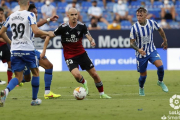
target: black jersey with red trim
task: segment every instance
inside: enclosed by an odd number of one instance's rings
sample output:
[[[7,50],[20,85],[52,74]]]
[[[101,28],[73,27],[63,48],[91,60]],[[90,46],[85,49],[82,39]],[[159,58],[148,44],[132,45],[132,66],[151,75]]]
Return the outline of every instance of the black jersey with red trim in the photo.
[[[89,34],[89,32],[85,24],[78,21],[76,27],[72,28],[69,25],[69,23],[64,23],[59,26],[54,32],[54,33],[56,36],[60,35],[61,37],[61,42],[63,46],[64,52],[65,61],[66,60],[82,54],[85,52],[84,48],[82,44],[82,41],[83,35]]]
[[[7,43],[5,42],[1,42],[0,40],[0,46],[4,45],[5,44]],[[1,24],[0,22],[0,29],[1,29],[4,23],[3,21]]]

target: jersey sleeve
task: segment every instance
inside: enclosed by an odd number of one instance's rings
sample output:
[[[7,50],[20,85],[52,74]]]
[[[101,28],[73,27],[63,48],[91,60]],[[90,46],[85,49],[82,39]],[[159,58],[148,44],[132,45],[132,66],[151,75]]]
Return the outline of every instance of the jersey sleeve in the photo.
[[[30,25],[37,24],[35,15],[33,14],[35,13],[30,13],[30,15],[28,15],[28,18]]]
[[[160,27],[155,20],[154,22],[153,20],[154,28],[155,30],[159,30],[160,28]]]
[[[10,25],[9,21],[10,19],[9,18],[11,17],[8,17],[3,25],[4,27],[8,28]]]
[[[90,34],[88,29],[87,28],[85,24],[84,23],[83,30],[83,34],[86,35],[86,34]]]
[[[54,32],[55,37],[56,36],[61,35],[63,30],[62,29],[62,25],[60,25]]]
[[[136,39],[136,36],[134,27],[132,25],[130,33],[130,39]]]

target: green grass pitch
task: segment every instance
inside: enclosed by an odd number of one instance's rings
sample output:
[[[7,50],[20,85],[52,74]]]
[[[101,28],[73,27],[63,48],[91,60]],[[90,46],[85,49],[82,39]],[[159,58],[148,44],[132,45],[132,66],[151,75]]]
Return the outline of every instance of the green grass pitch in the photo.
[[[38,97],[43,100],[40,106],[30,106],[31,98],[31,83],[26,83],[21,87],[16,87],[8,96],[6,101],[5,106],[0,108],[0,120],[161,120],[162,115],[168,115],[170,110],[171,111],[174,109],[169,106],[169,99],[175,94],[180,94],[180,71],[165,71],[165,75],[164,80],[169,89],[168,93],[163,92],[161,88],[157,84],[157,75],[156,71],[148,71],[148,74],[145,85],[145,95],[147,96],[141,97],[138,94],[138,80],[139,74],[135,71],[97,71],[102,80],[104,85],[104,89],[105,93],[112,97],[112,99],[100,99],[99,94],[92,79],[87,72],[81,72],[84,77],[88,82],[89,89],[90,95],[83,100],[75,100],[72,93],[74,89],[82,84],[77,83],[73,77],[69,72],[53,72],[53,79],[51,89],[54,93],[58,93],[62,95],[62,97],[58,99],[53,99],[45,100],[43,96],[44,96],[44,74],[45,73],[41,72],[40,77],[40,87]],[[0,72],[0,80],[7,80],[7,76],[5,72]],[[7,85],[0,85],[0,90],[4,89]]]

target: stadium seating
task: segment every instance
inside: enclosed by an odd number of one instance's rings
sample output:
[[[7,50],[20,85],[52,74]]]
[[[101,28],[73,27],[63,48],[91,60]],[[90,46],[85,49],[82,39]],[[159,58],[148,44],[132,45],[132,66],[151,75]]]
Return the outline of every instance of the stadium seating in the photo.
[[[42,18],[42,14],[40,13],[38,13],[37,21],[38,21]]]
[[[44,4],[40,2],[36,2],[35,5],[37,9],[38,13],[41,13],[41,8]]]
[[[51,5],[54,5],[52,6],[56,7],[56,3],[54,2],[52,2]]]
[[[107,25],[106,24],[102,22],[98,22],[98,26],[99,25],[101,29],[107,29]]]
[[[125,20],[121,21],[121,28],[122,30],[126,30],[131,28],[131,23],[128,21]]]
[[[6,2],[5,4],[10,10],[11,6],[10,3]]]
[[[83,1],[81,5],[82,6],[82,10],[83,12],[87,12],[90,6],[91,7],[92,6],[91,2],[89,2]]]
[[[107,9],[109,12],[113,12],[113,8],[115,3],[111,2],[107,3]]]
[[[65,9],[67,5],[67,4],[68,3],[64,2],[65,3],[59,2],[57,6],[57,12],[65,13]]]
[[[12,2],[11,5],[11,9],[15,8],[18,4],[19,6],[18,2]]]
[[[55,22],[51,22],[49,23],[50,29],[51,30],[53,31],[58,28],[59,24],[60,23]]]
[[[156,22],[157,21],[161,19],[160,13],[161,11],[161,7],[163,4],[164,3],[159,1],[155,1],[153,2],[155,3],[151,4],[150,0],[137,0],[135,1],[127,2],[127,4],[129,7],[129,15],[133,16],[132,17],[133,22],[137,22],[136,13],[137,8],[141,6],[141,2],[145,2],[149,14],[153,14],[152,20],[153,18]],[[115,3],[113,2],[111,0],[107,0],[107,5],[105,10],[102,0],[97,0],[97,6],[102,8],[103,12],[103,18],[104,18],[110,23],[113,21],[114,17],[113,9],[114,5],[115,4],[117,4],[118,0],[115,0]],[[92,1],[94,0],[86,1],[88,0],[78,0],[77,2],[80,4],[82,9],[81,9],[80,13],[82,17],[82,21],[87,24],[87,27],[90,23],[90,19],[87,14],[89,7],[93,6],[92,5]],[[58,24],[63,22],[64,15],[65,13],[65,9],[68,3],[70,3],[74,0],[64,0],[67,2],[63,2],[63,3],[58,0],[56,0],[50,4],[57,8],[57,15],[59,16],[58,23]],[[175,26],[179,25],[176,23],[180,22],[180,1],[178,0],[175,2],[176,16],[176,22],[175,22],[171,20],[166,20],[170,25],[172,28],[178,28]],[[38,16],[37,20],[39,21],[42,18],[41,7],[45,4],[41,2],[35,2],[35,6],[36,6],[38,12]],[[129,29],[131,25],[130,26],[130,22],[125,21],[121,21],[122,30],[123,29]],[[16,2],[10,2],[12,3],[6,2],[6,6],[11,9],[12,9],[18,5],[18,3]],[[107,29],[107,25],[103,23],[99,22],[99,26],[103,29]],[[170,0],[170,4],[173,4],[172,0]],[[52,26],[54,26],[54,23],[51,23]]]
[[[84,22],[90,22],[90,20],[88,16],[85,12],[81,12],[82,20]]]
[[[170,27],[174,29],[180,29],[180,24],[178,22],[172,21],[170,22],[169,23]]]
[[[113,20],[113,18],[110,12],[105,12],[107,11],[103,12],[103,18],[104,18],[109,22],[111,23]]]
[[[57,15],[59,16],[59,20],[58,18],[57,22],[62,23],[63,23],[63,19],[64,17],[62,13],[58,12]]]

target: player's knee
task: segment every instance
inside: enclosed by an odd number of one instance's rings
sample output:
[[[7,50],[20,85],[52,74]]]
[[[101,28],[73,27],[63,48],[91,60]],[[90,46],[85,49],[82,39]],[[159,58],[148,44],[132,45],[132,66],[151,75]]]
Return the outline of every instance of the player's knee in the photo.
[[[53,69],[53,64],[51,63],[50,62],[48,70],[49,69]]]
[[[47,65],[42,68],[49,69],[53,69],[53,64],[52,63],[48,63]]]
[[[30,82],[31,80],[31,76],[24,76],[24,78],[26,82]]]

